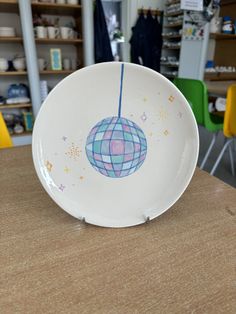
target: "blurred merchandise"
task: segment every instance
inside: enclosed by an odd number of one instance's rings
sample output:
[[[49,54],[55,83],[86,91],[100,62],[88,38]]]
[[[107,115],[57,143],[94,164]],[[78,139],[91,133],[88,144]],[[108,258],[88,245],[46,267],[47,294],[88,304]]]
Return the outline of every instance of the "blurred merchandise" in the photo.
[[[48,85],[46,80],[42,80],[44,81],[40,81],[40,87],[41,101],[43,102],[46,98],[48,94]]]
[[[8,70],[9,67],[8,60],[4,58],[0,58],[0,72],[4,72]]]
[[[16,35],[14,27],[0,27],[0,37],[15,37]]]
[[[222,32],[226,34],[232,34],[233,32],[233,24],[232,20],[230,16],[224,16],[223,19]]]
[[[25,130],[28,131],[32,131],[33,127],[33,117],[32,112],[23,112],[24,122]]]
[[[29,98],[29,91],[28,87],[24,84],[11,84],[8,89],[7,94],[7,98],[19,98],[24,97]]]

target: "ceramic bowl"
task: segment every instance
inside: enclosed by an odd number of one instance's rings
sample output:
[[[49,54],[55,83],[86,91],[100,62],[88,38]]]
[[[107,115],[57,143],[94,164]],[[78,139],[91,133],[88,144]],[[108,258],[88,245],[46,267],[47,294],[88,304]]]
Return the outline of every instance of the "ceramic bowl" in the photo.
[[[0,27],[0,37],[14,37],[16,36],[15,31],[16,30],[12,27]]]
[[[35,122],[32,147],[34,164],[39,178],[46,191],[59,206],[71,215],[92,224],[107,227],[126,227],[143,223],[162,214],[176,202],[189,184],[197,163],[199,144],[197,124],[191,109],[185,98],[173,84],[159,73],[144,67],[127,63],[112,62],[89,66],[75,72],[60,82],[50,93],[44,102]]]

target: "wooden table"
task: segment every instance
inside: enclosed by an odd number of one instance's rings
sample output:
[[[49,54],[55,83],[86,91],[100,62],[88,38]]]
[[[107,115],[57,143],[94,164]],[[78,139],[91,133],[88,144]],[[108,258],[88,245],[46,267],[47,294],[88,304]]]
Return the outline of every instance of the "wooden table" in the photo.
[[[102,228],[84,224],[68,215],[53,202],[40,185],[33,168],[30,146],[0,151],[0,214],[1,218],[0,257],[1,272],[0,297],[0,312],[4,314],[9,313],[115,313],[215,313],[235,313],[236,307],[236,194],[235,189],[197,169],[190,185],[187,190],[177,203],[163,215],[147,224],[131,228],[117,229]]]

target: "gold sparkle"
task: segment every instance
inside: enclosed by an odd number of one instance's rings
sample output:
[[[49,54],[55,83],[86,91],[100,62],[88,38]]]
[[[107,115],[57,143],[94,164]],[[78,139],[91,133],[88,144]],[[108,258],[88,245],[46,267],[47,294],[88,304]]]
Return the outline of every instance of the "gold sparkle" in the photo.
[[[73,143],[72,143],[68,150],[65,154],[70,158],[75,159],[73,160],[77,160],[78,157],[80,157],[80,150],[78,146],[74,146],[76,145]]]
[[[169,96],[168,100],[171,102],[173,102],[175,98],[174,97],[172,94],[171,96]]]
[[[67,167],[65,167],[64,170],[64,172],[68,174],[70,171],[71,170]]]
[[[47,160],[45,164],[46,167],[49,172],[53,171],[52,170],[53,165]]]
[[[161,108],[158,113],[158,115],[157,115],[159,120],[166,120],[168,118],[168,114],[166,110],[162,107]]]
[[[163,132],[165,136],[169,135],[169,131],[167,129]]]

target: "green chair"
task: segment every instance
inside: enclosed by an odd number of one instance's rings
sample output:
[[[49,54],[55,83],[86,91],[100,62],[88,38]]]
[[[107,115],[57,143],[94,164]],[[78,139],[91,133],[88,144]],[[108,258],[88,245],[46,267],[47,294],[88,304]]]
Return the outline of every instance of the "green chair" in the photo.
[[[203,126],[210,132],[212,132],[212,140],[200,166],[202,170],[205,165],[211,151],[216,141],[217,136],[219,131],[223,130],[223,117],[220,117],[210,114],[208,110],[208,93],[206,85],[203,81],[192,79],[179,78],[175,78],[174,83],[176,86],[182,93],[185,97],[189,103],[193,111],[195,117],[198,124]]]

